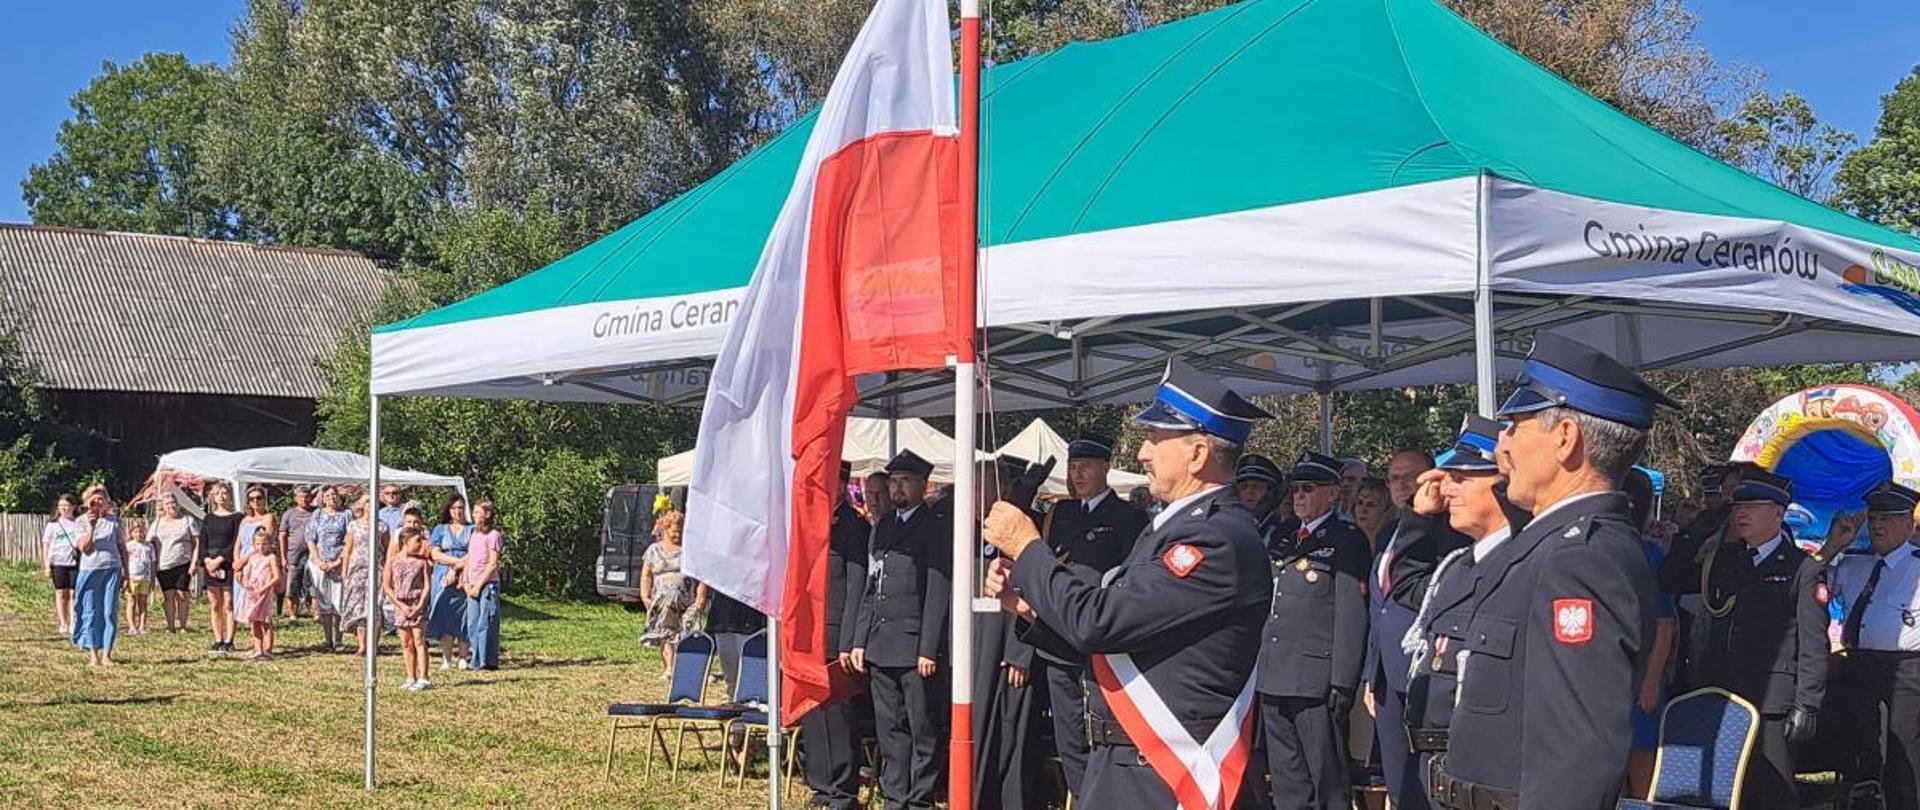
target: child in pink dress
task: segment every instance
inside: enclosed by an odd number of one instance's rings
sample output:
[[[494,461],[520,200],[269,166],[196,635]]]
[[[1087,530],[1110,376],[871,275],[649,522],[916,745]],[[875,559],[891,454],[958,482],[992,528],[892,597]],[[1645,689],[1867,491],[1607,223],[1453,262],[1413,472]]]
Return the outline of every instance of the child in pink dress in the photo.
[[[383,591],[395,606],[395,626],[401,641],[406,679],[401,688],[419,692],[432,687],[427,675],[428,657],[424,623],[429,594],[427,575],[431,565],[426,550],[426,533],[420,528],[411,526],[402,530],[399,539],[399,553],[390,559],[383,574]]]
[[[248,622],[254,647],[253,660],[271,660],[274,647],[274,630],[272,618],[276,595],[281,579],[280,564],[272,543],[256,543],[254,550],[246,559],[240,572],[239,582],[248,595],[246,615],[240,617]]]

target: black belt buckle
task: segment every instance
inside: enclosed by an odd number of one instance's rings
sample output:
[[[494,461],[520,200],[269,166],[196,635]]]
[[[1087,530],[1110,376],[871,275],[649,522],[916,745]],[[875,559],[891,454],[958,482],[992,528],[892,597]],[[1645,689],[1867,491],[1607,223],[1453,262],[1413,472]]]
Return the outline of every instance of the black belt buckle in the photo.
[[[1124,729],[1116,724],[1109,723],[1090,718],[1087,726],[1089,747],[1118,746],[1132,745],[1131,740]]]
[[[1407,728],[1407,735],[1409,747],[1411,752],[1428,754],[1445,752],[1447,750],[1448,730],[1444,728],[1430,729]]]

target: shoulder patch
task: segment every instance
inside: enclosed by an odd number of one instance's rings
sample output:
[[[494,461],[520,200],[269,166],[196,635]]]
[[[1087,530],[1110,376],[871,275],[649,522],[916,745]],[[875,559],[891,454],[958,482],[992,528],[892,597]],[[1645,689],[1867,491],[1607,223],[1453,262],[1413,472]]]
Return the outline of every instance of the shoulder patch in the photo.
[[[1575,645],[1587,643],[1593,639],[1593,601],[1589,599],[1555,599],[1552,604],[1555,640],[1563,644]]]
[[[1185,543],[1179,543],[1168,549],[1162,556],[1163,563],[1176,577],[1185,578],[1203,561],[1204,556],[1198,548]]]

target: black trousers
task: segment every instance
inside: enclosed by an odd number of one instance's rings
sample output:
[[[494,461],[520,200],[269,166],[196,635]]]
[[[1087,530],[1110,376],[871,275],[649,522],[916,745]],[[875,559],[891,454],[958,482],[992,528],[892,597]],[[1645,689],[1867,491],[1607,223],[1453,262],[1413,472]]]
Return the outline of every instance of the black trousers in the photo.
[[[1086,726],[1086,695],[1082,678],[1083,668],[1035,658],[1035,663],[1045,674],[1054,740],[1068,791],[1079,797],[1090,752]]]
[[[1876,734],[1861,733],[1853,738],[1862,748],[1855,760],[1864,764],[1862,777],[1879,776],[1886,808],[1920,808],[1920,655],[1862,650],[1852,652],[1835,691],[1843,691],[1851,705],[1850,716],[1878,732],[1881,708],[1885,708],[1884,751],[1878,744],[1882,739]]]
[[[939,759],[942,706],[936,705],[940,691],[933,679],[923,679],[914,667],[869,667],[879,755],[880,780],[887,810],[923,810],[933,806],[940,779]]]
[[[1279,697],[1262,694],[1258,696],[1262,732],[1274,807],[1304,810],[1344,810],[1351,805],[1346,752],[1338,747],[1342,736],[1336,733],[1333,723],[1345,722],[1345,718],[1332,719],[1326,699]]]
[[[806,781],[812,791],[814,804],[838,810],[852,810],[858,806],[857,797],[859,784],[858,761],[859,740],[854,725],[852,701],[843,701],[817,708],[800,719]]]
[[[1406,694],[1389,688],[1383,688],[1375,694],[1376,711],[1375,734],[1386,788],[1396,810],[1428,810],[1429,804],[1415,755],[1409,749],[1405,719]]]
[[[1794,771],[1792,749],[1785,739],[1785,715],[1764,715],[1762,719],[1754,750],[1749,757],[1746,778],[1742,788],[1740,806],[1745,810],[1794,810],[1798,808],[1793,777]]]

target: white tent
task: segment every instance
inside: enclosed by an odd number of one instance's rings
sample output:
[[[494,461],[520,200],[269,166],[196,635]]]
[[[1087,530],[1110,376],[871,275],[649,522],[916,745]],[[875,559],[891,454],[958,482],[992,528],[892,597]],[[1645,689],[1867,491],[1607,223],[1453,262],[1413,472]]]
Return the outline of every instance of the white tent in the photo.
[[[1042,419],[1036,418],[1024,429],[999,447],[995,455],[1009,454],[1038,464],[1051,457],[1059,460],[1041,489],[1043,495],[1062,497],[1069,495],[1066,480],[1066,469],[1068,442],[1055,431]],[[1113,468],[1108,475],[1108,485],[1117,493],[1124,497],[1136,487],[1147,485],[1148,479],[1143,475]]]
[[[931,480],[941,484],[953,481],[954,440],[917,418],[900,419],[890,440],[888,420],[862,417],[849,418],[843,446],[842,460],[852,463],[854,476],[859,477],[881,469],[898,450],[911,450],[935,465]],[[691,480],[695,451],[689,451],[658,459],[655,481],[661,487],[686,486]]]
[[[354,484],[369,481],[369,457],[349,452],[294,446],[276,446],[234,451],[203,447],[189,448],[166,453],[160,457],[156,470],[228,482],[237,492],[250,484]],[[381,467],[380,481],[399,485],[452,488],[465,496],[466,490],[463,478]]]

